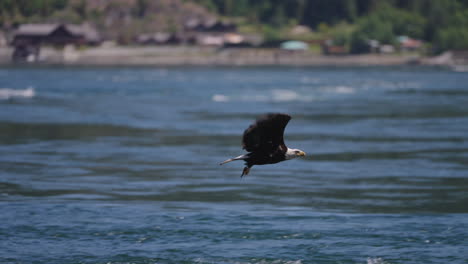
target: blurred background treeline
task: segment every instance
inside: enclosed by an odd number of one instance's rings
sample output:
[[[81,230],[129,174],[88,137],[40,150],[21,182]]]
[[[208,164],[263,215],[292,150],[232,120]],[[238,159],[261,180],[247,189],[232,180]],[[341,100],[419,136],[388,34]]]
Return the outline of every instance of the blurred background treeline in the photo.
[[[374,39],[384,44],[395,44],[398,36],[407,36],[432,43],[439,51],[449,49],[463,49],[468,47],[468,1],[464,0],[345,0],[290,0],[286,1],[278,0],[198,0],[197,2],[206,6],[220,14],[230,17],[242,17],[249,23],[265,25],[266,30],[280,35],[282,30],[294,25],[300,24],[308,26],[322,34],[331,35],[336,43],[350,45],[354,53],[364,52],[366,48],[364,44],[366,39]]]
[[[179,33],[186,30],[187,20],[193,18],[213,18],[234,23],[238,31],[245,34],[258,34],[262,36],[266,44],[276,43],[288,39],[292,39],[311,42],[326,40],[334,45],[343,47],[350,53],[365,53],[371,50],[370,40],[383,44],[394,45],[403,38],[420,39],[428,53],[437,54],[447,50],[468,49],[468,0],[285,0],[117,0],[113,1],[99,0],[0,0],[0,27],[7,28],[26,23],[89,23],[97,27],[105,39],[117,39],[122,43],[130,43],[140,34],[151,32],[163,32]]]

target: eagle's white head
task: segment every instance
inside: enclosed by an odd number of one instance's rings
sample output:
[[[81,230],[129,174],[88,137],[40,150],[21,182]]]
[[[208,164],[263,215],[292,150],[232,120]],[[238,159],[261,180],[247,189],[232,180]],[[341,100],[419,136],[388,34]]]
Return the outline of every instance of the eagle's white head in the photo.
[[[303,151],[298,149],[292,149],[288,148],[285,154],[285,159],[288,160],[301,156],[305,156],[307,154]]]

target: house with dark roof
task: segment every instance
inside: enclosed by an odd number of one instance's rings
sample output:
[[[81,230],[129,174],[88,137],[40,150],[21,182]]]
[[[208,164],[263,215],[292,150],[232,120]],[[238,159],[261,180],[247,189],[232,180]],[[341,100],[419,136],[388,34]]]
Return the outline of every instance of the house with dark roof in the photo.
[[[100,43],[101,39],[97,31],[88,24],[79,25],[65,24],[22,24],[14,31],[11,44],[14,46],[13,59],[15,61],[24,61],[33,62],[38,60],[41,46],[45,45],[58,46],[63,46],[71,44],[76,45],[95,45]]]
[[[54,24],[24,24],[19,26],[13,35],[13,39],[12,43],[15,47],[19,46],[56,45],[61,46],[69,44],[81,45],[86,44],[98,44],[100,41],[100,37],[98,32],[94,28],[87,24],[80,25]]]
[[[77,44],[81,42],[82,36],[81,34],[77,34],[69,30],[65,25],[49,24],[23,24],[18,27],[13,36],[13,44],[15,47],[22,46],[39,46],[44,44],[55,45]]]

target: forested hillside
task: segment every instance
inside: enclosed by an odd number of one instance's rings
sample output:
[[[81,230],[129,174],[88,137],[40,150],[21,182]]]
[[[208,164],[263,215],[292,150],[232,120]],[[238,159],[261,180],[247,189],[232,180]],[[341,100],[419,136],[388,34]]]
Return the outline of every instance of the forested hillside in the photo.
[[[237,22],[241,31],[257,32],[263,34],[267,40],[283,39],[291,37],[285,33],[295,25],[306,25],[313,29],[313,33],[301,38],[331,38],[338,45],[345,45],[353,53],[365,52],[365,42],[372,38],[383,44],[393,44],[400,35],[424,40],[435,53],[450,49],[468,49],[468,0],[116,0],[112,1],[100,0],[0,0],[0,26],[5,26],[29,22],[57,22],[80,23],[85,21],[93,23],[109,37],[129,38],[134,32],[146,32],[151,30],[180,31],[182,20],[188,16],[209,16],[214,14]]]
[[[202,6],[191,1],[172,0],[59,0],[0,0],[0,26],[9,27],[23,23],[71,23],[80,24],[84,22],[90,23],[97,27],[105,39],[112,39],[117,40],[121,43],[130,43],[134,37],[141,33],[148,33],[161,31],[170,32],[177,32],[182,30],[184,21],[190,17],[200,17],[207,18],[217,15],[209,12]]]
[[[405,35],[415,38],[422,39],[432,44],[436,52],[448,49],[468,49],[468,0],[286,0],[195,0],[195,1],[224,16],[245,18],[248,22],[268,25],[268,27],[278,29],[285,26],[297,24],[307,25],[316,30],[327,31],[335,38],[338,43],[350,45],[353,52],[358,53],[362,50],[363,41],[367,39],[375,39],[383,43],[391,44],[395,42],[396,36]]]

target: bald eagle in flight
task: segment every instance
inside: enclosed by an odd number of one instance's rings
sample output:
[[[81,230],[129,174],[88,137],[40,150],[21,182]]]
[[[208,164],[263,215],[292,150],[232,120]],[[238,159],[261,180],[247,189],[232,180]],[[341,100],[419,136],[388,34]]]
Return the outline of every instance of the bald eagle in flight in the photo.
[[[243,149],[250,153],[241,155],[237,157],[229,159],[219,164],[221,165],[236,160],[245,160],[245,165],[241,177],[248,174],[252,165],[257,165],[272,164],[291,159],[301,156],[305,156],[305,152],[298,149],[290,149],[285,145],[283,137],[285,128],[291,118],[289,115],[280,113],[270,113],[260,117],[244,131],[242,142]]]

